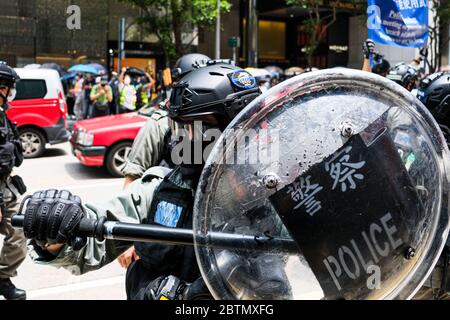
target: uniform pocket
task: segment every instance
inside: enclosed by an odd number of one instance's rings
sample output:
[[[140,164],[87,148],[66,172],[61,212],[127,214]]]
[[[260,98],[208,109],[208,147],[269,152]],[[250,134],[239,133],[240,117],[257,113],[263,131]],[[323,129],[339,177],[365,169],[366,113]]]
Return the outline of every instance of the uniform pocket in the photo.
[[[21,195],[25,194],[27,190],[27,188],[23,180],[20,176],[16,175],[16,176],[11,177],[11,181],[12,183],[19,193]]]

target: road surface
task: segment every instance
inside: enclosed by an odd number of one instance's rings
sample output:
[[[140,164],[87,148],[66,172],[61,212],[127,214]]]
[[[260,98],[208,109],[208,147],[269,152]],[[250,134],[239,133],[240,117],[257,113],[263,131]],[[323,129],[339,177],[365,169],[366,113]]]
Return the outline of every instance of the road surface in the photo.
[[[122,188],[123,179],[111,178],[103,168],[96,168],[84,167],[71,153],[70,144],[66,143],[50,147],[42,157],[37,159],[27,159],[21,167],[14,171],[24,179],[30,193],[36,190],[49,188],[66,189],[80,196],[84,202],[100,202],[108,199]],[[125,272],[116,261],[100,270],[80,276],[76,276],[65,270],[34,264],[28,257],[19,269],[19,276],[12,280],[20,288],[27,290],[28,300],[49,300],[72,299],[86,300],[103,299],[126,299],[124,280]]]

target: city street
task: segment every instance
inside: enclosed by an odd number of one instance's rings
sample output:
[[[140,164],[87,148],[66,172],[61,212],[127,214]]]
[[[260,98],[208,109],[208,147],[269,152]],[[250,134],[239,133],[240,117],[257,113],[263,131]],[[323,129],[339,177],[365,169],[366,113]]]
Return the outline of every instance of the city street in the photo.
[[[121,189],[123,180],[111,178],[102,168],[91,168],[82,166],[71,153],[70,144],[66,143],[50,147],[42,158],[25,160],[23,165],[16,171],[25,181],[28,187],[28,193],[41,189],[52,188],[62,188],[67,189],[80,196],[84,202],[97,202],[105,200]],[[51,300],[68,299],[90,300],[97,299],[125,299],[124,278],[125,271],[115,261],[101,270],[80,276],[74,276],[69,271],[35,264],[28,257],[19,270],[19,276],[13,279],[14,283],[19,287],[27,290],[28,299],[33,300],[47,299]]]
[[[127,300],[126,284],[133,299],[188,301],[172,311],[154,310],[168,319],[220,314],[246,318],[250,315],[277,316],[288,310],[261,310],[269,304],[221,304],[217,310],[186,305],[189,301],[215,298],[220,301],[277,300],[450,300],[450,0],[262,0],[146,1],[132,0],[50,1],[0,0],[0,175],[13,179],[17,191],[40,195],[38,201],[24,201],[17,224],[22,218],[30,245],[24,262],[19,266],[24,250],[14,250],[15,240],[8,225],[0,223],[0,300],[27,300]],[[43,190],[67,190],[80,197],[85,208],[94,208],[102,219],[86,215],[78,200]],[[77,238],[88,235],[106,239],[100,248]],[[137,249],[118,263],[116,255],[135,243]],[[9,191],[3,180],[0,186],[1,212]],[[68,265],[66,269],[33,262],[32,258]],[[101,269],[80,275],[82,271],[95,269],[96,263],[115,259]],[[124,191],[125,178],[143,176]],[[140,258],[128,271],[119,265]],[[164,163],[170,170],[157,170]]]

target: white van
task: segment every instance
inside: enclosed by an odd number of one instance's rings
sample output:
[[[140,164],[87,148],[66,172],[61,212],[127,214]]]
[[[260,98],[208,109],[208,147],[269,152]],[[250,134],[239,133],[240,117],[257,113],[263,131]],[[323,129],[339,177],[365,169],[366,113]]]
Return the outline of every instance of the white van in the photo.
[[[15,99],[10,103],[11,107],[7,113],[8,117],[17,124],[24,151],[24,158],[33,158],[41,156],[44,152],[46,143],[55,144],[68,141],[70,137],[67,127],[66,121],[67,117],[67,105],[59,75],[57,71],[49,69],[33,69],[15,68],[21,79],[17,84],[17,94]]]

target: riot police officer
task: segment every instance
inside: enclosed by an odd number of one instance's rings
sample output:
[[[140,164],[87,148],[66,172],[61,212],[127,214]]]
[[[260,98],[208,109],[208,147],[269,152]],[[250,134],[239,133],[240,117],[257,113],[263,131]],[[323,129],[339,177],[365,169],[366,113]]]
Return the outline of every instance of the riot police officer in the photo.
[[[450,125],[450,73],[439,72],[433,74],[422,80],[419,86],[417,94],[418,99],[424,104],[433,115],[439,124],[449,127]]]
[[[25,186],[20,177],[16,176],[11,177],[13,167],[19,167],[23,160],[22,149],[17,131],[14,125],[8,119],[6,113],[9,107],[7,102],[14,99],[16,92],[15,87],[19,77],[15,71],[4,62],[0,62],[0,234],[5,236],[1,253],[0,254],[0,295],[3,295],[6,299],[17,300],[26,299],[26,292],[15,287],[10,278],[17,275],[17,269],[26,257],[26,240],[21,230],[15,229],[11,226],[11,217],[17,211],[21,194],[25,193]]]
[[[99,268],[112,261],[131,244],[118,242],[101,242],[91,238],[80,251],[74,251],[73,246],[80,248],[80,239],[74,237],[74,233],[83,217],[98,218],[104,217],[121,221],[154,224],[174,228],[192,228],[192,210],[196,186],[206,157],[203,153],[208,145],[202,139],[208,129],[223,130],[227,125],[246,105],[260,94],[255,78],[246,71],[232,65],[219,63],[192,71],[184,77],[174,86],[169,113],[173,137],[181,146],[189,146],[178,153],[172,151],[172,159],[176,167],[172,170],[161,167],[153,167],[146,171],[142,178],[131,183],[127,189],[102,206],[89,205],[83,206],[80,199],[67,191],[50,190],[37,192],[23,202],[25,215],[24,230],[26,238],[33,239],[32,258],[37,262],[63,267],[78,268],[80,273]],[[154,294],[155,281],[168,275],[172,275],[184,283],[195,283],[194,287],[205,287],[197,281],[200,277],[193,249],[174,245],[140,243],[134,244],[141,259],[136,261],[128,268],[126,285],[128,299],[154,299],[159,297]],[[197,153],[188,148],[198,143],[201,145],[199,162]]]
[[[170,137],[170,132],[168,124],[168,116],[167,111],[161,108],[157,108],[151,115],[145,126],[141,129],[136,137],[131,150],[122,171],[125,177],[124,187],[126,187],[135,180],[140,178],[148,168],[159,165],[163,162],[170,166],[171,164],[168,155],[168,140]],[[202,54],[188,54],[178,59],[172,72],[172,76],[175,83],[191,71],[206,65],[210,58]],[[131,247],[121,255],[118,258],[119,263],[123,268],[127,268],[134,259],[139,259],[133,247]],[[163,101],[162,105],[169,102]]]
[[[388,73],[387,78],[393,81],[402,86],[409,91],[411,91],[416,88],[416,84],[419,79],[419,72],[415,67],[404,62],[400,62],[393,67]]]
[[[434,117],[439,124],[441,128],[448,145],[450,146],[450,73],[443,72],[439,72],[430,75],[421,81],[417,93],[417,98],[424,104]],[[449,275],[450,239],[447,239],[447,243],[435,269],[427,281],[415,297],[417,299],[441,299],[450,300],[450,286]]]

